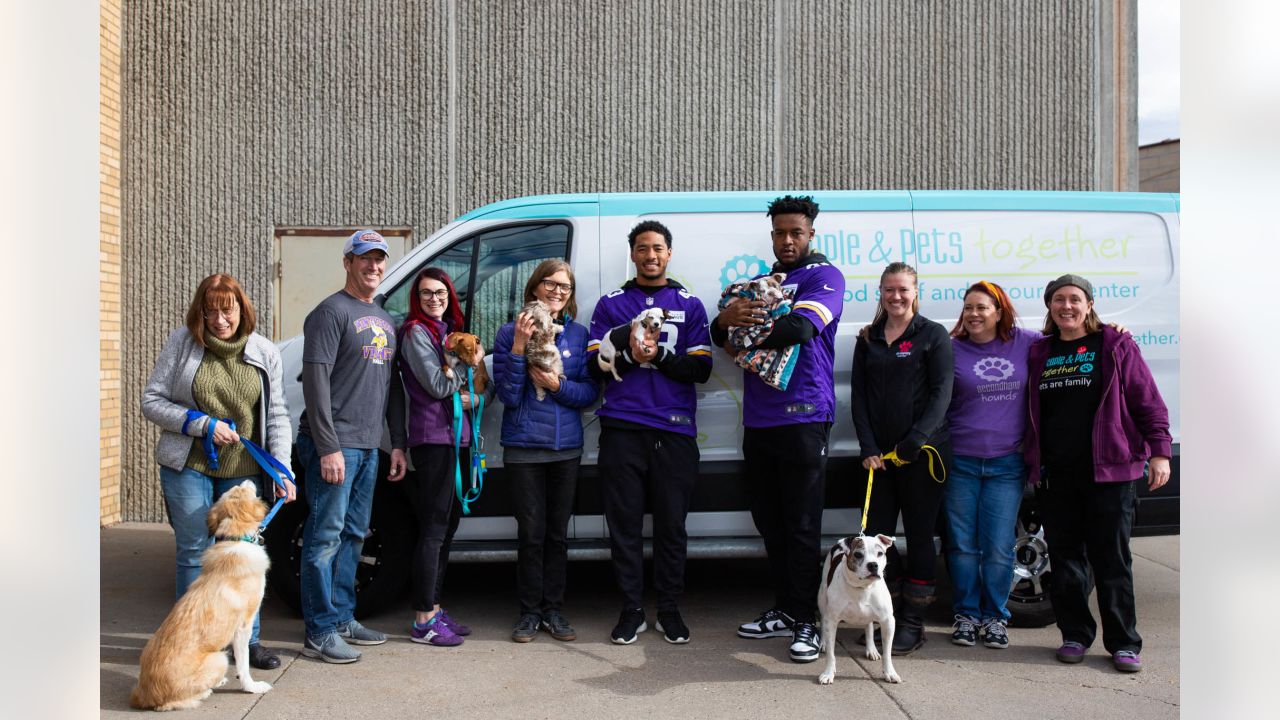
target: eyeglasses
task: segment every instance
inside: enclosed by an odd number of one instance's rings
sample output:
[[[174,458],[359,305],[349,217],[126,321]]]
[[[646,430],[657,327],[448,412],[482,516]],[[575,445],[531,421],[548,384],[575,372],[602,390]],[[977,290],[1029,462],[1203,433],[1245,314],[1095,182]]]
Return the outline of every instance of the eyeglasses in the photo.
[[[541,281],[541,284],[543,289],[547,292],[553,292],[558,291],[565,294],[569,294],[573,291],[574,287],[572,284],[566,283],[560,283],[548,278]]]
[[[434,297],[437,300],[442,301],[448,299],[448,293],[447,289],[441,289],[433,291],[426,289],[418,290],[419,297],[424,298]]]
[[[239,315],[239,307],[233,307],[226,310],[205,310],[202,314],[205,320],[210,320],[219,317],[228,321]]]

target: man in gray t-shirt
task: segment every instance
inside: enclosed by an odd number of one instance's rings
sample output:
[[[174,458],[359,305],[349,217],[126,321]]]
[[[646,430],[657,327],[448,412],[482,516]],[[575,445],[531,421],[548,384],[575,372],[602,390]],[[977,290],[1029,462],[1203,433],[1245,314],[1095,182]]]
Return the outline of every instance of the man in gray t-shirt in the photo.
[[[373,300],[386,268],[387,244],[379,233],[365,229],[349,236],[344,248],[345,287],[322,301],[305,319],[302,381],[306,408],[301,418],[297,448],[305,470],[305,492],[310,511],[303,533],[301,592],[306,633],[302,653],[334,664],[358,661],[360,654],[348,644],[375,645],[387,641],[383,633],[366,628],[354,619],[356,570],[370,519],[384,418],[388,418],[392,444],[390,481],[402,479],[407,468],[401,402],[390,402],[396,345],[394,319]]]

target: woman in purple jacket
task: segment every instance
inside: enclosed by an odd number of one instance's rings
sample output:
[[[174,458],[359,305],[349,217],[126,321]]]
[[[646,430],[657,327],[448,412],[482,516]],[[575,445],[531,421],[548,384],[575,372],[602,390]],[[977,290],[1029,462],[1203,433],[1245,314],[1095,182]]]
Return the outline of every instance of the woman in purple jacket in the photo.
[[[1092,285],[1082,277],[1068,274],[1048,283],[1044,296],[1048,310],[1044,330],[1050,341],[1034,345],[1029,356],[1029,419],[1023,451],[1045,520],[1054,569],[1051,596],[1063,642],[1055,656],[1064,663],[1079,663],[1095,638],[1097,626],[1088,606],[1088,577],[1091,568],[1096,585],[1105,646],[1117,671],[1139,672],[1142,640],[1137,631],[1129,541],[1136,503],[1135,482],[1146,474],[1151,491],[1163,486],[1170,477],[1171,440],[1167,409],[1134,339],[1102,324],[1094,310]]]
[[[512,631],[513,642],[530,642],[543,627],[557,640],[574,641],[577,634],[562,613],[567,573],[567,527],[572,508],[583,445],[582,409],[593,404],[599,388],[589,375],[586,361],[587,329],[571,319],[577,313],[572,269],[564,260],[547,259],[535,268],[525,287],[524,302],[539,300],[547,305],[554,319],[565,327],[555,340],[564,366],[563,377],[526,364],[525,351],[534,329],[533,320],[522,314],[499,330],[494,343],[494,382],[504,407],[502,429],[503,460],[514,501],[514,512],[518,525],[517,592],[521,614]],[[545,399],[537,399],[536,388],[546,390]]]

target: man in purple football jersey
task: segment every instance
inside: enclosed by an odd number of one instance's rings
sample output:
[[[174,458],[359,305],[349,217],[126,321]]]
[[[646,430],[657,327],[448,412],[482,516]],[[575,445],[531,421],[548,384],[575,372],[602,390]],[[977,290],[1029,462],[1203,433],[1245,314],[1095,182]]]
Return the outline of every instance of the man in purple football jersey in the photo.
[[[677,608],[683,588],[687,546],[686,517],[699,463],[695,421],[696,395],[694,384],[708,381],[712,365],[707,316],[701,301],[665,275],[672,252],[672,233],[658,221],[643,221],[627,235],[637,276],[599,300],[591,317],[587,364],[595,376],[605,381],[602,405],[597,411],[601,427],[598,463],[604,511],[609,528],[612,561],[623,604],[620,620],[611,635],[614,643],[630,644],[647,628],[643,606],[643,549],[642,522],[647,496],[653,517],[653,584],[657,594],[657,628],[669,643],[688,643],[690,633]],[[668,312],[657,341],[635,338],[630,322],[642,312],[656,307]],[[618,351],[614,361],[620,382],[598,365],[600,344],[606,335]]]
[[[770,335],[759,347],[768,349],[800,345],[799,359],[785,391],[770,387],[757,374],[744,371],[743,452],[752,502],[752,518],[765,543],[775,592],[775,605],[753,621],[739,625],[738,635],[750,638],[791,637],[790,656],[794,662],[810,662],[818,658],[820,641],[816,624],[816,604],[821,572],[820,540],[828,438],[835,407],[833,363],[836,332],[843,307],[845,284],[843,274],[819,253],[809,251],[819,207],[810,196],[776,198],[767,209],[772,222],[772,246],[777,261],[769,273],[787,273],[782,288],[792,303],[792,312],[776,319]],[[712,323],[712,339],[733,355],[734,351],[725,345],[729,327],[759,324],[765,322],[764,302],[739,300],[726,307]]]

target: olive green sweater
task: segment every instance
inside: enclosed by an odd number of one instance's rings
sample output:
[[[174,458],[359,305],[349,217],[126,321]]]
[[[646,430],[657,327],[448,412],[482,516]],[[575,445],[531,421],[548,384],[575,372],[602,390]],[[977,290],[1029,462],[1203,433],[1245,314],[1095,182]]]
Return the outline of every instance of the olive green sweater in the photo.
[[[242,354],[249,335],[229,342],[221,340],[211,334],[205,334],[206,352],[195,374],[192,387],[193,397],[199,409],[213,418],[234,420],[238,433],[246,437],[253,437],[256,414],[255,409],[261,395],[261,384],[257,369],[243,361]],[[219,463],[218,470],[211,470],[202,443],[193,443],[186,463],[188,467],[208,476],[225,478],[255,475],[260,469],[241,443],[217,448]]]

